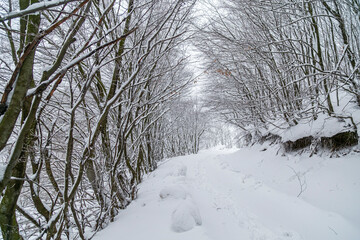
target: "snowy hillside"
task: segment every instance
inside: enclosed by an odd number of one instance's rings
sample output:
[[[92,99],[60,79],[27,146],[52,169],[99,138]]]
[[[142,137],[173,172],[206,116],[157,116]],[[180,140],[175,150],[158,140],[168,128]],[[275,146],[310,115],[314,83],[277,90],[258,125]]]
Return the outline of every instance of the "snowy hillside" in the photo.
[[[122,239],[141,240],[145,239],[168,240],[239,239],[255,239],[278,240],[297,239],[311,240],[330,239],[353,240],[360,239],[360,176],[357,172],[360,168],[359,154],[354,152],[344,157],[334,158],[316,156],[309,158],[305,156],[294,155],[278,156],[274,147],[256,145],[250,148],[238,149],[227,149],[219,148],[201,151],[199,154],[173,158],[162,162],[159,168],[146,177],[140,186],[137,199],[118,215],[116,221],[97,234],[94,239]]]

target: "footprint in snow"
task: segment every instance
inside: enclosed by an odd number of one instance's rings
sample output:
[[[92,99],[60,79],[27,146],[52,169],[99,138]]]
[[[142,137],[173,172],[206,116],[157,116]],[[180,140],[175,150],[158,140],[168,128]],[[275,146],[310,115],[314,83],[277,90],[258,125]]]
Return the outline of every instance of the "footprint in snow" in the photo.
[[[286,232],[282,232],[284,233],[282,234],[284,238],[282,239],[286,240],[288,239],[291,240],[289,239],[294,240],[303,240],[303,239],[297,232],[289,231],[284,231]]]
[[[186,199],[187,194],[185,190],[182,186],[178,185],[174,185],[172,186],[167,186],[162,189],[159,194],[160,198],[163,199],[169,198],[178,199]]]
[[[180,166],[180,167],[177,172],[177,175],[180,176],[186,176],[187,172],[187,167],[184,165]]]
[[[220,163],[221,168],[223,169],[227,169],[229,167],[229,163],[223,161],[223,162]]]

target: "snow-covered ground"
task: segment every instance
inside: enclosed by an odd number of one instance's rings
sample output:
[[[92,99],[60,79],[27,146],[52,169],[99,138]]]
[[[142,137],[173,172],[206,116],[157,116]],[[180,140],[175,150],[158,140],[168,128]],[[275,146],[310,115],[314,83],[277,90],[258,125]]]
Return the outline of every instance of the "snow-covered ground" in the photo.
[[[161,163],[158,169],[146,177],[139,188],[138,199],[132,202],[125,211],[120,212],[115,222],[96,235],[94,239],[169,240],[203,240],[207,239],[220,240],[246,240],[250,239],[267,240],[288,240],[292,239],[317,240],[360,240],[360,154],[355,152],[339,158],[334,158],[315,156],[311,158],[304,156],[289,154],[285,156],[276,155],[277,148],[257,145],[250,148],[236,149],[217,148],[201,151],[199,154],[169,159]]]

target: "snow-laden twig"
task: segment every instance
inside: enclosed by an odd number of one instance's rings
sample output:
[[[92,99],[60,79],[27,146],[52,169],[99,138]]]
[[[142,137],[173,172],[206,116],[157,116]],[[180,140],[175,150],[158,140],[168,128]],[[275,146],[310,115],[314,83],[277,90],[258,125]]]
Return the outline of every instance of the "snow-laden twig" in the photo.
[[[20,10],[13,11],[4,16],[0,16],[0,22],[4,22],[4,21],[13,19],[19,17],[25,16],[31,14],[44,10],[61,5],[69,3],[75,1],[79,1],[77,0],[53,0],[51,1],[45,1],[33,4],[23,10],[18,11]]]

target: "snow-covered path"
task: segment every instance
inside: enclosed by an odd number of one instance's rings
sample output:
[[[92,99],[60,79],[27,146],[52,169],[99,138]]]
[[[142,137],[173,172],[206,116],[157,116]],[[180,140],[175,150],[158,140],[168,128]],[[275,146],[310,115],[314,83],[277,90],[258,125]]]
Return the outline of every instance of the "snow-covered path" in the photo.
[[[325,239],[360,240],[360,178],[358,172],[360,165],[359,155],[349,155],[344,158],[315,157],[311,158],[297,156],[285,157],[276,156],[274,148],[263,151],[265,147],[257,146],[250,149],[232,150],[219,148],[203,151],[196,155],[173,158],[163,162],[159,168],[148,176],[140,186],[138,199],[131,203],[127,209],[121,212],[114,223],[96,235],[95,239],[168,240],[201,240],[205,239],[222,240],[245,240],[249,239],[268,240],[283,240],[294,239],[317,240]],[[301,190],[300,181],[304,190],[298,198],[297,196]]]

